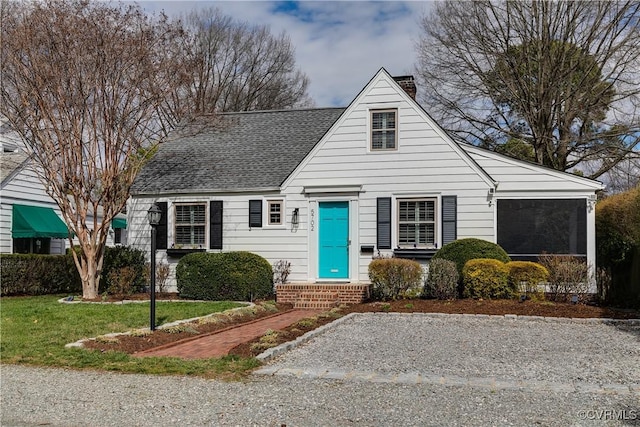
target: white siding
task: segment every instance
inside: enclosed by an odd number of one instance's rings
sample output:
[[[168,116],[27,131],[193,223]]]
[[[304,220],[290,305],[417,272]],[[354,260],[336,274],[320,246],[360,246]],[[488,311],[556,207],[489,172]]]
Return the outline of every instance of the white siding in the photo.
[[[12,208],[13,204],[19,204],[43,207],[52,208],[60,218],[64,221],[63,217],[58,206],[46,192],[44,187],[37,175],[31,167],[27,166],[16,173],[2,188],[0,194],[0,253],[12,253],[13,249],[13,243],[11,234],[12,220]],[[59,254],[64,253],[69,244],[66,239],[52,239],[50,250],[52,254]],[[107,237],[107,246],[112,246],[114,237],[113,233],[109,233]],[[88,224],[90,228],[93,222],[88,219]]]
[[[290,281],[307,281],[307,252],[306,211],[302,205],[289,200],[285,201],[284,212],[285,226],[267,226],[266,200],[283,197],[276,193],[267,195],[242,193],[244,194],[206,194],[152,198],[132,198],[129,203],[128,216],[129,244],[146,252],[149,259],[151,229],[145,214],[153,202],[168,202],[168,247],[172,246],[174,233],[174,203],[206,203],[207,221],[204,247],[211,252],[220,252],[220,250],[209,250],[209,200],[223,200],[223,251],[248,251],[261,255],[272,264],[281,259],[288,260],[292,265],[292,273],[289,278]],[[249,229],[249,200],[263,199],[263,227]],[[171,268],[170,287],[175,290],[175,267],[180,259],[168,257],[165,250],[157,250],[157,262],[168,262]],[[300,208],[299,227],[292,227],[291,221],[294,207]]]
[[[52,208],[61,217],[57,204],[47,195],[44,187],[33,170],[27,167],[16,173],[2,188],[0,198],[0,253],[12,253],[13,249],[13,242],[11,234],[12,220],[12,208],[13,204],[21,204]],[[51,253],[64,253],[67,242],[63,239],[51,239]]]
[[[378,75],[345,113],[334,127],[287,181],[282,189],[287,198],[303,204],[318,201],[340,199],[340,193],[302,196],[305,187],[362,186],[358,196],[352,196],[352,223],[357,224],[357,235],[352,237],[351,256],[355,258],[356,271],[351,273],[351,281],[368,281],[368,265],[371,260],[371,254],[360,254],[360,245],[376,245],[376,198],[381,197],[392,197],[392,247],[397,246],[397,197],[436,197],[438,201],[437,223],[439,236],[440,196],[457,195],[458,208],[457,237],[476,237],[494,241],[494,208],[489,205],[486,196],[491,183],[456,145],[442,135],[423,112],[385,75]],[[370,109],[391,108],[397,109],[398,146],[396,151],[370,151],[368,133]],[[310,279],[315,280],[315,262],[314,237],[310,236]],[[388,254],[392,251],[381,251]]]
[[[520,161],[471,146],[463,145],[463,147],[471,156],[492,178],[498,182],[498,192],[526,192],[530,191],[543,192],[553,192],[562,191],[573,193],[594,194],[595,191],[603,188],[601,183],[526,162]]]

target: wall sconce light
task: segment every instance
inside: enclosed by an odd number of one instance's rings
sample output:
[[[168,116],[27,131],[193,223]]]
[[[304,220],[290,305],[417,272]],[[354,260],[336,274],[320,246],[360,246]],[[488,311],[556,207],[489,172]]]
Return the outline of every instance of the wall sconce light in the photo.
[[[595,207],[597,200],[597,195],[595,194],[591,194],[593,195],[589,195],[588,202],[588,207],[590,213]]]
[[[292,225],[298,225],[299,217],[299,208],[294,208],[292,215],[292,221],[291,219]]]
[[[487,198],[488,206],[492,206],[493,204],[493,200],[495,193],[495,188],[493,187],[488,189]]]

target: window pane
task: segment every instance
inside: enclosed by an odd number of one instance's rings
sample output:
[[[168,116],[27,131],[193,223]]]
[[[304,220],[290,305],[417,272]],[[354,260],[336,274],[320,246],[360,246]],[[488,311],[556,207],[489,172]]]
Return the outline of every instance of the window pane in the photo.
[[[435,245],[435,200],[398,200],[398,216],[399,220],[398,231],[398,240],[400,246],[411,247],[423,247]]]
[[[201,223],[205,223],[206,219],[205,214],[205,205],[176,205],[176,223],[180,224],[189,223],[187,224]]]
[[[182,244],[197,245],[205,243],[205,226],[177,226],[175,240],[176,244]]]
[[[373,132],[372,137],[372,149],[381,149],[384,147],[384,143],[383,136],[381,132]]]

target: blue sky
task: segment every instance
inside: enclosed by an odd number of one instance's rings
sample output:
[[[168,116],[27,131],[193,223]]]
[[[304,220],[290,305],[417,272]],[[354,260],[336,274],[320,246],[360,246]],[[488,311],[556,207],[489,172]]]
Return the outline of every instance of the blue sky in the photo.
[[[229,16],[252,23],[269,25],[274,35],[284,31],[289,35],[296,49],[297,65],[311,78],[309,92],[317,107],[346,106],[366,84],[379,68],[384,67],[393,75],[413,74],[415,52],[414,45],[419,35],[418,19],[427,10],[432,2],[414,1],[373,2],[363,1],[304,1],[300,2],[246,1],[140,1],[140,6],[151,12],[163,11],[173,17],[196,8],[216,7]]]

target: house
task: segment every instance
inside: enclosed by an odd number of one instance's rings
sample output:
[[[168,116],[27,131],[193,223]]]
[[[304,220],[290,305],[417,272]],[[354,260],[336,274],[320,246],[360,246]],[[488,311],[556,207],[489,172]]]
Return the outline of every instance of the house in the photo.
[[[47,193],[34,168],[34,164],[22,148],[22,143],[3,118],[0,122],[0,254],[19,253],[64,254],[68,245],[68,228],[64,222],[58,206]],[[126,216],[120,215],[112,222],[111,231],[107,241],[107,245],[126,244]]]
[[[278,286],[278,300],[292,300],[306,292],[331,291],[347,302],[358,300],[367,290],[369,262],[378,254],[412,258],[426,263],[439,247],[458,238],[473,237],[499,243],[515,259],[532,259],[542,252],[576,255],[595,265],[595,193],[604,187],[598,182],[511,158],[452,140],[415,100],[415,85],[411,76],[393,78],[382,68],[346,108],[243,112],[204,117],[200,123],[179,129],[170,142],[165,142],[135,180],[129,205],[130,243],[146,251],[150,246],[150,229],[145,216],[153,202],[162,208],[163,218],[157,230],[158,257],[174,268],[183,253],[195,250],[220,251],[247,250],[261,255],[272,263],[282,259],[291,262],[290,285]]]

